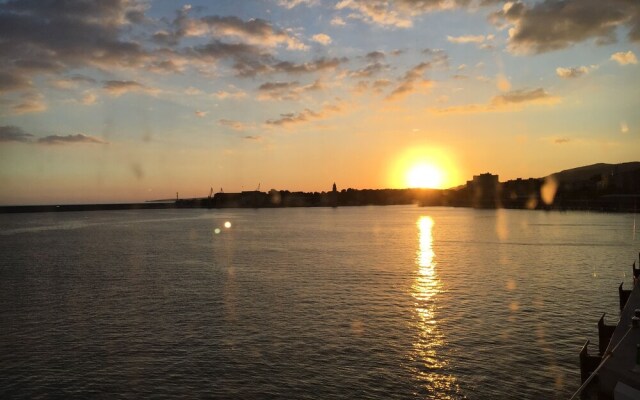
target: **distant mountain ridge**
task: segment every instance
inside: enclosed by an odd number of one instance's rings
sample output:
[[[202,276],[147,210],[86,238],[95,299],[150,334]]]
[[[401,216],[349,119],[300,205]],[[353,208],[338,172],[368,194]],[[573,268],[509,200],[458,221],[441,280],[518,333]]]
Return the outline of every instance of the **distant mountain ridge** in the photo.
[[[566,183],[584,181],[591,179],[595,176],[599,177],[639,170],[640,172],[640,162],[626,162],[617,164],[598,163],[590,165],[564,170],[549,175],[549,177],[553,177],[559,182]]]

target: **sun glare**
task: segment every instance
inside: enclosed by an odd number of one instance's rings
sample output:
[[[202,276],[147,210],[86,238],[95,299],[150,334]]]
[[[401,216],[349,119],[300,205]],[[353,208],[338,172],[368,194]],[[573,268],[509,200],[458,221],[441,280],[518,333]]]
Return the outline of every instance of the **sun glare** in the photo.
[[[459,178],[459,171],[454,157],[452,153],[446,149],[432,146],[415,146],[407,149],[398,155],[389,169],[389,182],[393,187],[400,188],[416,188],[445,189],[458,184]]]
[[[406,180],[409,187],[414,188],[441,188],[444,180],[442,171],[433,165],[423,164],[419,164],[410,168],[407,173]]]

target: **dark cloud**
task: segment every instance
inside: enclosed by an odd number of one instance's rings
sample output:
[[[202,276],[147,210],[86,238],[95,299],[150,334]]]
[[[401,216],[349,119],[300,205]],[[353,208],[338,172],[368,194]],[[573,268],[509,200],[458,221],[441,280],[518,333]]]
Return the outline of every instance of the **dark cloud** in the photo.
[[[259,86],[258,91],[258,98],[261,100],[299,100],[304,93],[322,90],[324,86],[318,79],[314,82],[306,85],[301,85],[298,81],[288,82],[267,82]]]
[[[389,65],[384,63],[378,62],[373,62],[358,70],[351,71],[350,76],[357,78],[369,78],[380,73],[389,69]]]
[[[104,82],[103,88],[112,96],[119,96],[129,92],[136,92],[153,93],[157,91],[155,90],[135,81],[121,80],[110,80]]]
[[[370,52],[363,57],[368,61],[372,63],[379,62],[385,60],[385,55],[383,52],[379,51],[372,51],[374,52]]]
[[[21,128],[14,126],[9,126],[0,126],[0,142],[29,142],[33,140],[33,135],[25,132]]]
[[[103,88],[108,91],[118,91],[123,89],[127,90],[133,88],[140,88],[144,86],[138,82],[132,81],[108,80],[110,81],[105,81]]]
[[[280,115],[280,118],[267,120],[265,124],[275,126],[284,126],[295,125],[308,122],[315,120],[327,118],[331,114],[343,110],[339,105],[326,105],[319,111],[314,111],[307,108],[297,113],[285,113]]]
[[[333,70],[337,68],[342,64],[348,61],[347,57],[337,58],[320,58],[310,62],[300,63],[294,63],[286,61],[282,61],[278,62],[272,66],[274,72],[293,74],[312,73],[327,70]]]
[[[76,20],[93,22],[100,20],[101,23],[112,24],[122,24],[126,18],[127,13],[135,11],[142,12],[142,7],[137,1],[131,0],[103,0],[97,1],[75,0],[12,0],[0,5],[0,10],[21,13],[30,14],[38,17],[50,19],[64,19],[72,21]]]
[[[125,14],[132,11],[142,12],[143,8],[139,3],[132,0],[114,0],[96,1],[74,0],[15,0],[0,3],[0,74],[0,94],[9,91],[23,91],[29,89],[31,80],[36,76],[44,74],[58,76],[66,71],[78,68],[95,68],[111,70],[116,67],[135,67],[142,66],[150,56],[137,42],[126,37],[129,20]],[[19,113],[44,110],[44,100],[32,96],[19,104],[12,106],[13,112]]]
[[[0,126],[0,142],[13,142],[34,143],[52,145],[82,143],[107,144],[109,143],[99,138],[81,134],[61,136],[62,135],[52,135],[43,137],[36,139],[34,135],[26,132],[18,127],[9,125],[7,126]]]
[[[87,135],[81,134],[74,135],[68,135],[64,136],[58,135],[52,135],[44,137],[38,139],[37,142],[41,144],[53,145],[70,144],[80,143],[103,144],[108,144],[108,142],[98,138]]]
[[[449,57],[445,50],[439,49],[433,49],[427,48],[422,50],[422,54],[426,55],[433,66],[441,67],[446,68],[449,66]]]
[[[611,43],[616,41],[616,31],[619,26],[626,26],[631,29],[627,37],[634,42],[640,40],[640,2],[633,0],[546,0],[532,5],[517,1],[492,14],[490,18],[495,24],[510,26],[508,46],[511,52],[523,54],[537,54],[562,49],[587,40],[593,39],[599,44]]]
[[[562,144],[567,143],[571,141],[569,138],[558,138],[554,140],[554,143],[558,144]]]
[[[234,16],[224,16],[212,15],[194,19],[189,16],[190,7],[186,6],[179,10],[169,29],[156,32],[152,37],[154,41],[160,44],[172,46],[179,44],[180,40],[185,37],[210,37],[214,40],[219,40],[223,38],[234,38],[245,43],[268,47],[273,47],[281,44],[286,45],[287,49],[298,50],[305,49],[305,45],[295,37],[286,31],[276,28],[268,21],[261,19],[251,19],[246,21]]]
[[[30,81],[24,76],[22,75],[4,71],[0,71],[0,94],[8,92],[21,90],[29,88],[31,85]]]
[[[496,96],[492,99],[491,104],[494,106],[501,106],[511,104],[538,102],[553,102],[556,98],[548,93],[542,88],[538,88],[531,90],[516,90]]]
[[[254,56],[252,59],[247,53],[242,57],[235,57],[240,59],[232,66],[238,77],[254,77],[258,75],[280,73],[294,75],[307,74],[334,70],[349,60],[345,57],[339,58],[321,58],[307,62],[300,63],[278,60],[268,55]]]

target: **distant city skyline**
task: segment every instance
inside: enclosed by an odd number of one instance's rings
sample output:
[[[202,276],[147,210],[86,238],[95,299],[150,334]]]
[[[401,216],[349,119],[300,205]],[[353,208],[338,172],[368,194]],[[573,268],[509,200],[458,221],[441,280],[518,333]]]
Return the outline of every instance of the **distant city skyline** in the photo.
[[[290,0],[191,2],[119,0],[108,1],[0,1],[0,205],[19,204],[131,202],[165,198],[207,196],[210,188],[228,191],[281,189],[307,191],[330,191],[334,181],[340,189],[428,187],[446,188],[462,185],[474,175],[489,172],[504,180],[535,177],[589,164],[637,161],[640,147],[640,65],[640,2],[583,0],[544,1],[404,0]]]

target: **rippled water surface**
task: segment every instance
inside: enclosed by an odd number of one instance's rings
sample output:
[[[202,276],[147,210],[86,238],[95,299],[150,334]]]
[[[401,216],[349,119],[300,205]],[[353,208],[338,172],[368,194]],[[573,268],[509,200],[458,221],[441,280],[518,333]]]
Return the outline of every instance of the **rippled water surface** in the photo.
[[[537,211],[394,207],[363,207],[329,209],[159,210],[0,215],[0,398],[141,398],[207,397],[211,398],[372,399],[513,399],[568,398],[579,385],[578,352],[586,338],[597,339],[596,321],[604,311],[612,322],[617,316],[617,285],[628,278],[639,246],[633,214],[549,213]]]

